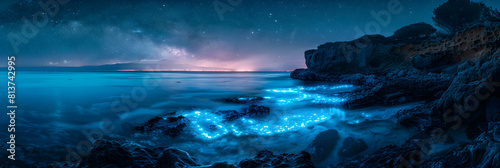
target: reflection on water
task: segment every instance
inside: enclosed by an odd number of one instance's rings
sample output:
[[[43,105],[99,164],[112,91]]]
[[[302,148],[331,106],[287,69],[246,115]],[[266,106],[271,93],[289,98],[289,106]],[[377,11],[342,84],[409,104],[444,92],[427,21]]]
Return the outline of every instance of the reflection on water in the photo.
[[[409,131],[398,127],[394,121],[383,119],[398,110],[388,108],[384,111],[374,109],[351,111],[335,108],[335,105],[345,100],[334,97],[335,93],[355,89],[350,85],[338,85],[322,82],[308,82],[290,79],[289,73],[199,73],[187,72],[143,73],[121,72],[26,72],[20,71],[16,78],[17,82],[18,124],[19,133],[16,135],[21,155],[35,159],[42,156],[26,149],[30,146],[37,148],[41,146],[60,145],[53,148],[53,154],[63,161],[67,153],[65,146],[75,147],[80,141],[88,139],[81,130],[99,129],[102,118],[110,119],[116,129],[106,136],[121,136],[150,147],[165,146],[173,146],[188,151],[203,163],[226,160],[233,163],[254,156],[260,150],[266,149],[278,153],[297,153],[308,148],[314,138],[319,132],[329,129],[337,129],[343,138],[350,136],[364,139],[372,150],[383,145],[397,143],[407,136]],[[161,116],[175,111],[179,115],[183,115],[191,121],[181,136],[173,138],[158,134],[142,134],[132,131],[130,127],[144,122],[156,116]],[[225,103],[222,99],[235,96],[259,96],[265,98],[257,104],[268,106],[271,112],[265,116],[242,118],[232,121],[223,121],[222,117],[214,113],[219,110],[235,110],[240,111],[249,105]],[[127,113],[117,113],[112,110],[112,102],[123,99],[123,95],[130,94],[135,87],[142,86],[145,78],[155,80],[159,86],[147,90],[144,101],[132,102],[134,106],[129,108]],[[367,122],[372,118],[382,118],[384,122]],[[1,119],[0,124],[5,125],[7,121]],[[7,137],[3,131],[1,137]]]

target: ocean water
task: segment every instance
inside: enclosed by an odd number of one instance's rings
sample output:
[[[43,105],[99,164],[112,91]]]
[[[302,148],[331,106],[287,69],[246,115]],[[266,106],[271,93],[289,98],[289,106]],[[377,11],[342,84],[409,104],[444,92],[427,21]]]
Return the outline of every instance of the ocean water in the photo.
[[[297,153],[303,150],[310,151],[310,146],[316,135],[328,129],[335,129],[340,132],[341,138],[327,160],[315,164],[324,166],[343,159],[336,154],[344,139],[349,136],[362,139],[368,144],[369,148],[365,153],[371,152],[387,145],[400,143],[410,135],[411,131],[397,125],[395,121],[388,118],[400,109],[413,107],[418,104],[389,107],[375,107],[353,110],[338,108],[338,103],[346,100],[334,96],[339,92],[349,91],[356,88],[356,86],[322,82],[310,82],[291,79],[289,73],[273,72],[239,73],[217,72],[38,72],[18,71],[16,75],[16,101],[18,106],[16,120],[16,136],[18,157],[46,162],[64,161],[73,154],[84,156],[90,141],[101,136],[126,139],[151,148],[161,146],[176,147],[187,151],[201,163],[208,164],[217,161],[226,161],[235,163],[246,158],[254,157],[259,150],[269,150],[275,153]],[[130,129],[156,116],[162,117],[167,115],[175,116],[182,115],[189,119],[187,127],[178,137],[172,138],[159,133],[141,133]],[[227,103],[223,99],[237,96],[259,96],[265,99],[256,104],[270,107],[271,111],[269,115],[251,118],[241,118],[231,122],[223,121],[221,116],[214,113],[219,110],[240,110],[250,105]],[[1,132],[2,140],[8,141],[6,132]],[[0,125],[8,125],[8,120],[0,120]]]

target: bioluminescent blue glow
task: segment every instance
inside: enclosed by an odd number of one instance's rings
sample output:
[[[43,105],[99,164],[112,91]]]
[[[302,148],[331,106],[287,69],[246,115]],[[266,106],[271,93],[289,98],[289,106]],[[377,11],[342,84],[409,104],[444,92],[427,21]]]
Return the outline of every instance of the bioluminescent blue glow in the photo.
[[[208,110],[200,110],[188,113],[183,116],[187,117],[190,121],[188,127],[195,135],[197,137],[201,139],[214,139],[226,135],[242,136],[243,135],[270,135],[292,131],[296,131],[302,128],[305,128],[317,123],[323,122],[330,119],[335,116],[341,119],[346,116],[342,110],[334,108],[330,108],[327,110],[319,109],[321,110],[311,111],[293,112],[289,114],[276,114],[276,116],[270,117],[270,120],[264,119],[241,118],[233,121],[226,121],[221,118],[223,117]]]
[[[277,94],[289,94],[288,96],[281,98],[280,98],[275,101],[280,105],[285,105],[294,102],[310,101],[310,103],[317,104],[336,104],[345,101],[345,99],[333,97],[328,97],[320,94],[312,93],[307,92],[310,91],[333,91],[341,89],[351,88],[354,86],[350,85],[331,86],[327,86],[321,85],[323,86],[309,87],[284,88],[280,89],[269,89],[265,91]]]
[[[231,121],[224,120],[222,116],[211,110],[199,110],[186,113],[184,116],[190,120],[189,128],[193,132],[195,136],[201,139],[214,139],[226,135],[240,136],[249,135],[272,135],[285,132],[298,130],[331,119],[334,115],[340,119],[345,117],[343,110],[333,108],[326,109],[306,109],[302,110],[296,109],[284,112],[279,112],[272,110],[270,114],[272,117],[265,116],[257,118],[242,118]],[[266,94],[273,94],[262,97],[271,103],[275,103],[277,107],[282,107],[287,104],[294,102],[303,102],[317,104],[335,104],[345,101],[345,99],[334,97],[328,97],[319,93],[330,92],[353,87],[352,85],[328,86],[323,85],[314,87],[298,87],[292,88],[270,89],[266,90]],[[243,97],[238,100],[250,100],[255,99],[252,97]]]

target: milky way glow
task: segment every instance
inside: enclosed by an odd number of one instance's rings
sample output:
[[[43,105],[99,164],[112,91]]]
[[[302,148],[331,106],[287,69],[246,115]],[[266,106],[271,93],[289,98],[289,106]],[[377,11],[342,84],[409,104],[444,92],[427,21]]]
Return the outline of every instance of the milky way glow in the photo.
[[[195,136],[201,139],[215,139],[227,135],[239,136],[250,135],[272,135],[292,131],[296,131],[330,119],[334,117],[341,119],[345,118],[345,113],[341,110],[336,108],[316,109],[307,108],[309,109],[296,109],[283,112],[278,112],[271,110],[271,116],[263,116],[263,118],[247,118],[243,117],[233,121],[225,121],[222,116],[211,110],[199,110],[188,112],[184,116],[190,120],[189,128],[193,132]],[[339,86],[325,86],[272,89],[265,90],[267,94],[273,94],[263,98],[275,103],[275,107],[282,107],[288,103],[297,102],[319,103],[332,104],[341,102],[346,100],[340,98],[330,97],[315,93],[308,93],[311,91],[332,91],[354,87],[351,85],[343,85]],[[239,98],[247,100],[247,98]]]

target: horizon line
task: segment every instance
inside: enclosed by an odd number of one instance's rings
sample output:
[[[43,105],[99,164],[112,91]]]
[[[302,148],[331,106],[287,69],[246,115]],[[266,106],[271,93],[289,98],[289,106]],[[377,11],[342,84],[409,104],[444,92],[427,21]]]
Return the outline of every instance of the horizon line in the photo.
[[[39,67],[21,67],[15,71],[33,71],[48,72],[52,71],[53,72],[101,72],[239,72],[243,73],[248,72],[291,72],[295,70],[199,70],[179,69],[133,69],[113,70],[94,70],[90,69],[70,70],[54,70],[56,69],[51,70],[43,69],[37,70],[34,68],[41,68]],[[7,71],[7,69],[0,68],[4,70],[0,70],[1,71]],[[54,68],[52,67],[41,67],[44,68]],[[27,70],[23,68],[31,68]],[[56,67],[59,68],[65,68],[63,67]]]

